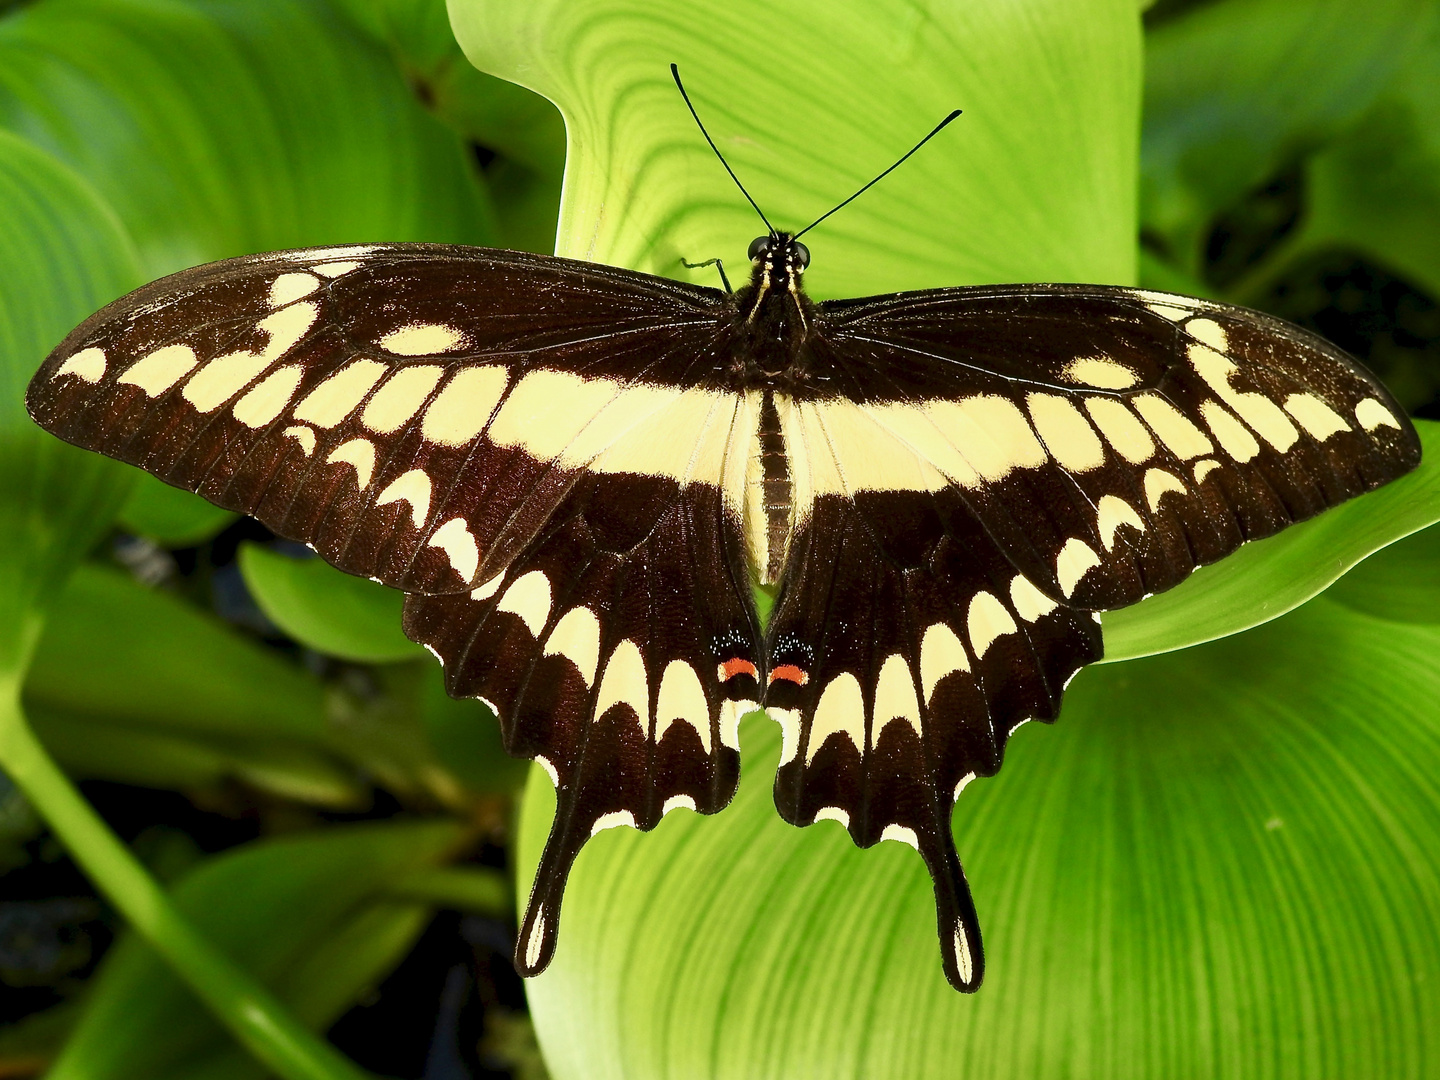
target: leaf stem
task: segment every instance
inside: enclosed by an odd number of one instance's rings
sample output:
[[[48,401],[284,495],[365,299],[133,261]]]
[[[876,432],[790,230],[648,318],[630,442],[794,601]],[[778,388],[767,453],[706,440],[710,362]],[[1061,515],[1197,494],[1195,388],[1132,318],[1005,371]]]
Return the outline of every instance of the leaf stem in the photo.
[[[198,932],[177,910],[166,893],[80,794],[34,736],[20,706],[20,680],[14,669],[0,672],[0,765],[51,827],[86,874],[135,929],[255,1058],[285,1080],[365,1080],[369,1076],[324,1040],[305,1028],[280,1002]],[[51,1080],[65,1080],[59,1071],[50,1073]]]

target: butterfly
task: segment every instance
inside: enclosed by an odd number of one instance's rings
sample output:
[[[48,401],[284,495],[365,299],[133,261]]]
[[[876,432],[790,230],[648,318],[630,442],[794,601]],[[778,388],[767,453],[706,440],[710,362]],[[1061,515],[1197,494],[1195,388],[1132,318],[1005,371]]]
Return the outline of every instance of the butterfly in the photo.
[[[557,811],[516,941],[516,968],[535,975],[553,958],[566,878],[587,839],[614,825],[649,830],[677,807],[712,815],[738,787],[740,717],[763,708],[783,729],[775,805],[793,825],[836,820],[862,848],[890,839],[915,847],[933,878],[943,973],[958,990],[975,990],[985,969],[978,919],[950,830],[951,810],[968,782],[997,772],[1008,737],[1025,721],[1055,719],[1068,681],[1104,651],[1097,612],[1130,605],[1253,541],[1403,475],[1420,461],[1416,432],[1381,384],[1336,346],[1269,315],[1205,300],[1118,286],[1039,284],[948,288],[813,303],[802,286],[810,252],[797,235],[772,229],[752,243],[750,280],[734,293],[603,265],[501,250],[407,243],[320,248],[241,257],[187,270],[141,288],[85,320],[46,359],[27,391],[31,417],[61,439],[136,465],[312,547],[334,566],[405,591],[403,630],[440,658],[450,694],[482,699],[500,719],[508,752],[537,761],[557,787]],[[756,586],[774,598],[766,618],[757,609]]]

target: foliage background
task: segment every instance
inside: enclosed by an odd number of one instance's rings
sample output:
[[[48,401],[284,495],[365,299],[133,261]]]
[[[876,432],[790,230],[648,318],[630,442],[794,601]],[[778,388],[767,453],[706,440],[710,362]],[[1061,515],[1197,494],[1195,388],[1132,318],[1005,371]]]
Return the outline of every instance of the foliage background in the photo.
[[[432,662],[398,634],[398,596],[344,576],[188,496],[42,437],[25,419],[19,395],[46,350],[91,309],[143,281],[210,258],[306,244],[411,238],[553,250],[675,275],[680,257],[740,259],[756,227],[669,89],[666,63],[678,59],[712,132],[772,218],[803,223],[848,194],[957,103],[967,114],[944,138],[813,236],[818,296],[1001,280],[1132,281],[1250,304],[1307,322],[1367,359],[1417,416],[1440,417],[1440,32],[1429,0],[1189,0],[1138,11],[1119,0],[772,6],[474,1],[343,0],[38,0],[0,10],[0,683],[11,732],[24,718],[202,933],[366,1068],[385,1075],[730,1076],[1428,1076],[1436,1070],[1440,983],[1440,716],[1440,483],[1433,469],[1241,555],[1105,625],[1112,663],[1081,674],[1055,729],[1026,728],[999,777],[968,790],[954,820],[991,949],[982,993],[956,996],[940,977],[924,870],[897,844],[859,853],[837,829],[783,827],[768,802],[778,740],[758,716],[742,727],[747,772],[735,805],[711,820],[676,813],[652,834],[603,833],[576,866],[557,963],[527,989],[541,1057],[502,955],[554,802],[547,783],[506,758],[481,706],[445,699]],[[33,797],[0,786],[0,1074],[201,1079],[267,1075],[116,913],[136,916],[112,885],[95,896],[45,828],[57,788],[36,786],[7,735],[0,759]]]

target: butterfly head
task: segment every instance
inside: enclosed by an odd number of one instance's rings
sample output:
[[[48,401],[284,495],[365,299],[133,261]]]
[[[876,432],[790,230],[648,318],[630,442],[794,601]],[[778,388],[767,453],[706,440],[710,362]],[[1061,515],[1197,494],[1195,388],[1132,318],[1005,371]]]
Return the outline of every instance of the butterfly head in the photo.
[[[751,243],[748,254],[752,262],[752,278],[734,296],[739,316],[744,322],[750,351],[747,366],[766,378],[792,369],[799,349],[809,332],[813,305],[804,292],[802,277],[810,258],[808,248],[791,234],[777,231],[757,238]]]

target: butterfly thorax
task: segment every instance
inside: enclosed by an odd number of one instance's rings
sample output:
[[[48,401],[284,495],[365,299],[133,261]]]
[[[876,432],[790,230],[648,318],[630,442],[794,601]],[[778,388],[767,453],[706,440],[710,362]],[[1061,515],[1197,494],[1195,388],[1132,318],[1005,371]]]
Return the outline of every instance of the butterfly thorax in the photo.
[[[793,390],[809,381],[806,343],[814,324],[815,306],[805,293],[801,277],[810,257],[807,248],[788,234],[780,233],[759,238],[751,245],[752,273],[750,281],[735,293],[733,299],[736,324],[732,371],[745,389]]]

